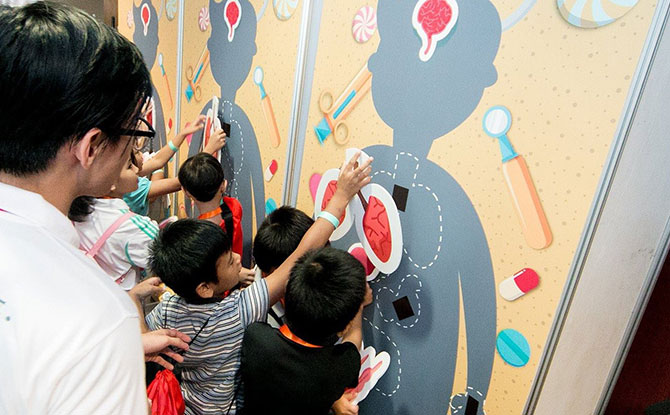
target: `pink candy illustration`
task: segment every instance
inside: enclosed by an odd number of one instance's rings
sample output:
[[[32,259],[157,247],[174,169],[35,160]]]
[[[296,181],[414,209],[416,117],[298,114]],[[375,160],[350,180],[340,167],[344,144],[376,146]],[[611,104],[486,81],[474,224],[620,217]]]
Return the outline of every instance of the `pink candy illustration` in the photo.
[[[227,1],[224,7],[224,12],[226,25],[229,31],[228,34],[228,41],[232,42],[234,38],[234,34],[235,30],[239,25],[241,18],[241,6],[238,0],[227,0]]]
[[[365,43],[372,37],[377,27],[376,13],[375,9],[370,6],[364,6],[357,11],[352,24],[352,32],[355,40],[359,43]]]
[[[202,32],[206,31],[210,23],[209,11],[207,7],[200,8],[198,20],[199,28]]]
[[[424,62],[430,60],[434,52],[438,42],[446,37],[450,32],[456,23],[458,16],[458,5],[455,0],[419,0],[415,6],[412,18],[412,24],[422,40],[422,45],[419,54],[419,58]]]

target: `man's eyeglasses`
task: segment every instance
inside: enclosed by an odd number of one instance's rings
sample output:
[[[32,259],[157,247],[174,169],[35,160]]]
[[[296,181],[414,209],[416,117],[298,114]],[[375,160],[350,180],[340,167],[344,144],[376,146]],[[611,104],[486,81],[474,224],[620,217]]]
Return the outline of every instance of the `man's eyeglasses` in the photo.
[[[149,130],[128,129],[122,128],[111,131],[111,133],[115,134],[120,136],[123,135],[131,136],[133,140],[133,149],[139,151],[143,150],[146,142],[147,138],[152,139],[157,135],[155,130],[148,121],[142,118],[139,118],[139,122],[145,125]]]

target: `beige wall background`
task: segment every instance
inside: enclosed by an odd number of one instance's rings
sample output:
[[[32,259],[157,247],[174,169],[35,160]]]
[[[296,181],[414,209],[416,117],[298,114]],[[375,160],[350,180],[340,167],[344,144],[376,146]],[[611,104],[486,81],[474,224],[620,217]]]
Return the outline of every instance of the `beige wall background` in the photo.
[[[582,29],[570,25],[560,16],[555,1],[538,1],[525,18],[503,34],[495,63],[498,73],[498,82],[486,90],[478,107],[466,121],[449,134],[434,142],[429,157],[452,175],[466,191],[479,215],[489,243],[496,285],[524,267],[534,268],[540,276],[539,288],[511,303],[497,296],[497,331],[511,327],[523,333],[531,347],[530,362],[520,369],[507,365],[496,352],[490,388],[484,408],[488,414],[519,414],[523,411],[571,264],[626,97],[656,5],[654,1],[643,1],[613,24],[596,29]],[[321,147],[312,129],[324,115],[318,110],[318,94],[327,89],[340,93],[376,49],[379,39],[377,33],[365,44],[357,44],[351,35],[351,22],[357,10],[364,5],[376,6],[377,1],[345,2],[326,1],[324,5],[299,191],[298,207],[309,213],[314,211],[309,189],[309,176],[341,165],[346,147],[337,145],[331,137]],[[508,135],[517,152],[525,157],[553,234],[553,243],[547,248],[538,252],[526,244],[501,171],[501,158],[498,143],[482,131],[482,116],[492,105],[506,105],[514,118]],[[392,144],[391,129],[378,117],[369,94],[347,118],[351,136],[348,146],[364,147],[375,144]],[[462,323],[456,372],[453,391],[444,391],[449,396],[465,390],[467,372],[465,328]],[[503,21],[522,1],[492,0]]]
[[[539,1],[523,20],[504,33],[495,63],[499,81],[487,89],[476,111],[454,131],[434,142],[429,157],[454,176],[472,200],[487,236],[493,263],[496,285],[522,268],[534,268],[541,277],[539,288],[510,304],[498,296],[497,331],[510,327],[523,332],[531,346],[530,362],[522,368],[509,367],[496,353],[490,390],[484,408],[490,414],[521,414],[537,369],[566,279],[624,103],[656,4],[654,0],[641,0],[633,10],[608,26],[596,29],[582,29],[569,25],[560,15],[554,1]],[[274,16],[271,2],[259,24],[256,41],[258,48],[249,76],[237,95],[237,103],[244,109],[255,128],[264,169],[274,158],[279,162],[279,172],[266,187],[266,196],[281,202],[286,149],[302,3],[290,21],[280,21]],[[379,39],[377,33],[365,44],[357,44],[351,35],[351,20],[362,5],[376,6],[376,0],[324,2],[300,182],[297,206],[310,214],[313,210],[308,182],[311,175],[340,165],[346,149],[330,139],[321,147],[312,130],[322,116],[318,108],[318,96],[325,88],[339,94],[376,49]],[[508,135],[517,152],[525,157],[553,233],[553,243],[542,251],[531,250],[525,242],[503,178],[498,143],[483,133],[481,125],[484,112],[493,105],[506,105],[514,118]],[[159,29],[160,44],[173,91],[181,101],[181,125],[195,117],[219,89],[207,68],[201,83],[203,101],[187,103],[182,91],[175,91],[177,75],[186,86],[185,73],[176,74],[177,16],[172,22],[162,17]],[[360,147],[391,143],[391,131],[377,115],[369,94],[348,117],[351,139],[348,145]],[[197,28],[198,11],[209,3],[205,0],[187,0],[184,15],[183,69],[197,62],[210,34]],[[257,87],[251,80],[254,66],[261,65],[265,71],[264,84],[274,108],[282,142],[276,150],[267,143],[267,130]],[[444,392],[447,396],[465,390],[467,373],[465,339],[462,333],[453,390]],[[119,0],[119,30],[132,39],[132,28],[127,27],[126,16],[133,1]],[[512,1],[494,0],[502,20],[521,4],[521,0]],[[162,97],[166,93],[157,63],[151,70],[154,82]],[[258,12],[264,1],[251,0]],[[167,100],[162,98],[167,121],[168,117]],[[153,0],[158,11],[161,1]]]

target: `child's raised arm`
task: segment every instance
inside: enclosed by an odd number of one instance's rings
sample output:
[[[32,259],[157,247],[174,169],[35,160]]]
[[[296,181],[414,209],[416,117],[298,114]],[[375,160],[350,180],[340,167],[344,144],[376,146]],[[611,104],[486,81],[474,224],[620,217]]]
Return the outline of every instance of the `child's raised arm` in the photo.
[[[287,282],[292,268],[296,260],[310,250],[324,246],[334,230],[333,223],[319,216],[309,229],[294,252],[284,261],[280,267],[268,276],[265,280],[267,284],[269,295],[269,304],[274,304],[284,296]],[[345,164],[341,169],[337,184],[337,189],[324,211],[338,219],[342,216],[351,198],[355,196],[361,188],[370,182],[370,165],[373,159],[369,158],[362,165],[356,166],[360,151]]]
[[[182,129],[171,142],[172,146],[168,144],[162,148],[150,159],[143,163],[142,168],[138,173],[139,176],[146,176],[159,169],[162,169],[165,165],[176,152],[176,151],[182,144],[188,135],[192,134],[202,129],[204,126],[206,118],[204,115],[199,115],[192,123]]]

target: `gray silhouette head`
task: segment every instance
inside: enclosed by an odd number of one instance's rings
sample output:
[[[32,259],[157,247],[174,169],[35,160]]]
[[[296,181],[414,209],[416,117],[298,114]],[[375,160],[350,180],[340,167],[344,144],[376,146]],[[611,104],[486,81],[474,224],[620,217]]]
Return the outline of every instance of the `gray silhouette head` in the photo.
[[[372,95],[376,110],[385,123],[395,130],[394,145],[402,144],[402,140],[408,140],[407,144],[421,140],[433,140],[451,131],[469,117],[479,103],[485,88],[496,83],[497,73],[493,63],[500,44],[501,25],[498,13],[489,0],[457,0],[459,13],[456,23],[447,37],[439,41],[431,58],[423,62],[419,56],[423,42],[411,23],[416,1],[379,0],[377,13],[380,42],[377,51],[369,58],[369,68],[372,73]]]
[[[228,93],[235,93],[246,79],[251,67],[253,58],[257,50],[255,41],[257,25],[255,9],[248,0],[238,0],[241,10],[241,16],[238,24],[233,31],[232,41],[229,41],[229,31],[226,21],[224,8],[226,4],[226,0],[221,1],[220,3],[210,0],[209,5],[211,28],[211,34],[207,44],[210,54],[210,65],[214,78],[224,91]]]
[[[158,19],[157,12],[150,0],[142,0],[139,7],[133,6],[133,14],[135,30],[133,36],[133,41],[142,53],[145,63],[150,70],[153,67],[157,53],[157,47],[159,42],[158,33]],[[145,3],[148,7],[149,15],[150,16],[146,34],[144,34],[144,26],[141,15]]]

